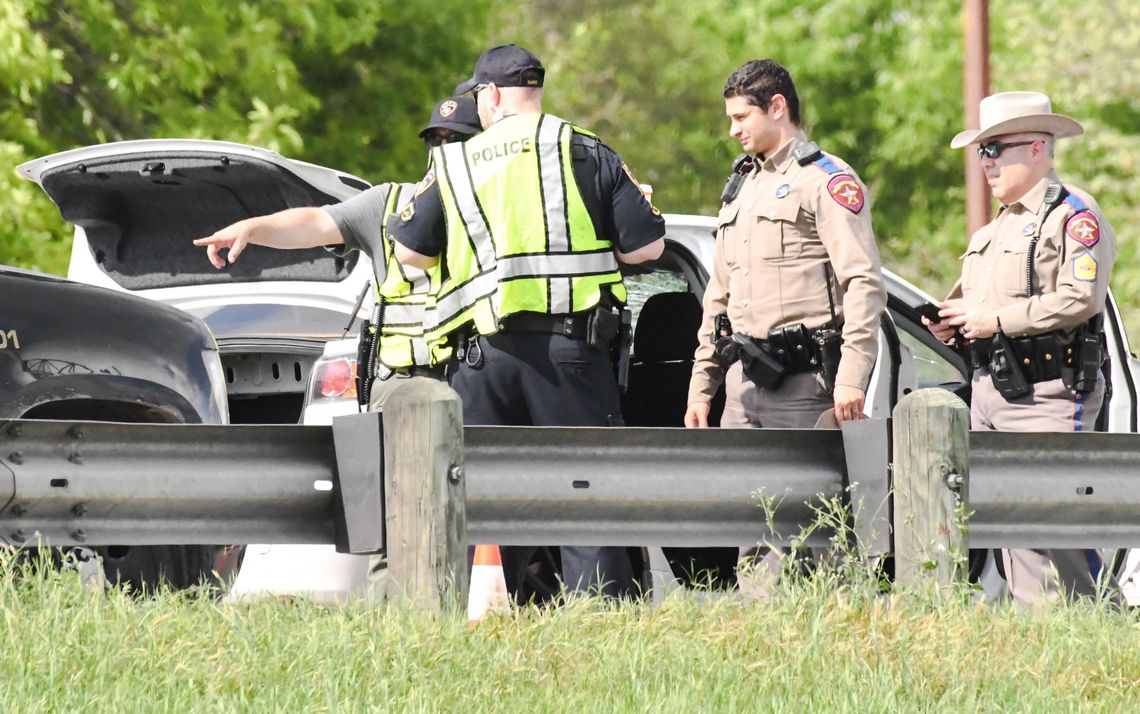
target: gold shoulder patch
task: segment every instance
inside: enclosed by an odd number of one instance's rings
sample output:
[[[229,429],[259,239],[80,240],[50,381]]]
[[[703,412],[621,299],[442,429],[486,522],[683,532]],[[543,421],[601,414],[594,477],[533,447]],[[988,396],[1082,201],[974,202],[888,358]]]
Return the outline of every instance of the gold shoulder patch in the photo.
[[[1091,254],[1086,252],[1075,258],[1073,262],[1073,274],[1075,279],[1087,282],[1092,282],[1096,280],[1098,269],[1098,264],[1095,258]]]
[[[414,202],[409,202],[400,214],[400,218],[402,222],[407,222],[411,221],[415,214]]]

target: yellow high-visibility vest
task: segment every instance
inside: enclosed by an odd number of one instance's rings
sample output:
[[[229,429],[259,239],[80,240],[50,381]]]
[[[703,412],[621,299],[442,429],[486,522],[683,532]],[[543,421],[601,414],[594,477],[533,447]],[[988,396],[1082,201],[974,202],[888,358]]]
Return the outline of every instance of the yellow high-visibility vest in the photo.
[[[396,260],[392,241],[387,232],[388,219],[412,199],[415,186],[406,184],[393,186],[385,205],[380,230],[386,270],[383,279],[376,275],[374,293],[377,305],[381,304],[378,347],[376,355],[381,364],[391,369],[440,364],[450,358],[450,348],[442,342],[429,343],[424,334],[425,315],[439,287],[439,266],[428,270],[402,265]]]
[[[471,323],[479,334],[493,334],[504,317],[524,311],[551,314],[583,313],[597,306],[606,290],[623,303],[627,296],[611,241],[598,236],[574,177],[571,139],[574,133],[591,134],[549,113],[509,116],[466,142],[447,144],[432,151],[447,223],[446,274],[426,320],[428,338],[445,336]]]

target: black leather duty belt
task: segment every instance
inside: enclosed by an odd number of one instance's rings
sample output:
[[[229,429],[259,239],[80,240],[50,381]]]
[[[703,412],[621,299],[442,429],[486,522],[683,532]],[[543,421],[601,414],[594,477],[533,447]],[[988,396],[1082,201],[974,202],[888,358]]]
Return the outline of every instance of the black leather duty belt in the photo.
[[[1062,333],[1054,331],[1048,333],[1012,338],[1008,340],[1014,354],[1014,361],[1029,382],[1037,383],[1060,378],[1062,368],[1072,365],[1074,340],[1070,337],[1066,340]],[[990,338],[972,342],[968,349],[970,365],[974,369],[984,369],[988,371],[993,353],[993,342]]]
[[[547,315],[535,313],[518,313],[502,318],[499,322],[500,332],[530,332],[562,335],[574,339],[585,339],[587,335],[587,329],[588,315]]]

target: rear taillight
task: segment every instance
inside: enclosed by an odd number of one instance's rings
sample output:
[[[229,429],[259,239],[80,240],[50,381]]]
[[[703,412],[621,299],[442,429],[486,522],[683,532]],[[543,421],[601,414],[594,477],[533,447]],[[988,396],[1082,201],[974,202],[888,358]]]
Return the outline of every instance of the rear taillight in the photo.
[[[327,399],[355,399],[357,394],[356,383],[356,376],[357,364],[355,359],[340,358],[327,361],[319,361],[315,366],[315,373],[313,381],[317,388],[316,390],[320,397]]]

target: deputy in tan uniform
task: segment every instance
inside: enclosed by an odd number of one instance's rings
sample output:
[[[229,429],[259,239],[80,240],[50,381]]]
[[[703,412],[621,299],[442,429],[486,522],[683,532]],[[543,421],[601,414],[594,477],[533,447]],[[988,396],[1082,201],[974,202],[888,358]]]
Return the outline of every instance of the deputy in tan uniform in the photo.
[[[838,158],[821,152],[800,130],[799,99],[788,70],[771,60],[750,60],[728,78],[723,93],[732,138],[739,140],[744,151],[722,199],[712,273],[705,291],[702,322],[689,391],[685,426],[707,427],[711,400],[723,380],[727,398],[721,425],[728,427],[811,427],[833,406],[836,422],[862,418],[868,380],[876,358],[878,326],[887,299],[865,189],[853,170]]]
[[[833,424],[863,418],[866,389],[877,354],[878,324],[887,300],[864,186],[846,163],[819,150],[801,131],[799,100],[788,70],[771,60],[754,60],[740,67],[728,78],[723,93],[732,138],[739,140],[744,151],[722,196],[711,276],[704,295],[703,317],[689,390],[685,425],[707,428],[711,401],[723,381],[726,400],[721,427],[812,427],[834,407]],[[779,557],[767,548],[741,549],[740,592],[753,597],[765,597],[784,569]]]
[[[1094,199],[1081,189],[1062,183],[1054,169],[1054,140],[1084,133],[1079,122],[1052,112],[1048,96],[1034,92],[1006,92],[986,97],[980,104],[980,129],[962,131],[952,141],[951,148],[975,146],[992,193],[1002,204],[996,218],[973,235],[963,258],[962,275],[940,310],[941,322],[927,325],[938,338],[949,342],[958,330],[967,341],[973,373],[971,415],[973,429],[1034,432],[1092,431],[1102,407],[1106,385],[1100,370],[1102,317],[1116,250],[1116,234]],[[1016,602],[1023,604],[1096,593],[1097,577],[1103,573],[1109,592],[1116,596],[1115,584],[1094,550],[1005,550],[1002,558],[1008,587]]]

